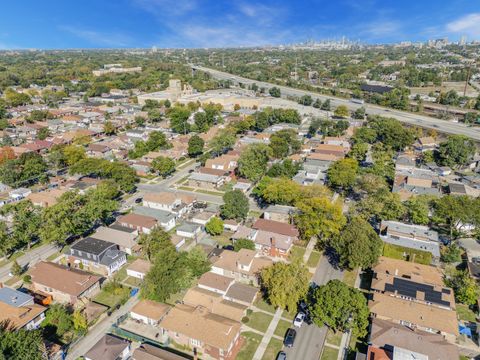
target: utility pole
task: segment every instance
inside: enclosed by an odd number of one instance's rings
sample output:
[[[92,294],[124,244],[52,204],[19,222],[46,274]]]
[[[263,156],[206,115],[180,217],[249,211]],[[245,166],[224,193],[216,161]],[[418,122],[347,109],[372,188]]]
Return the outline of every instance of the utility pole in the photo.
[[[222,53],[222,68],[225,68],[224,61],[224,53]]]
[[[465,83],[463,96],[465,97],[466,95],[467,88],[470,75],[471,71],[471,63],[469,63],[467,74],[467,75]]]

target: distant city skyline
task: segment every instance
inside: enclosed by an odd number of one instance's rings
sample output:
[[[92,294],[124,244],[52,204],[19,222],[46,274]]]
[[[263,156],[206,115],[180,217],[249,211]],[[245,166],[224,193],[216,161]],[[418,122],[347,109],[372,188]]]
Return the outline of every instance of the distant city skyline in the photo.
[[[351,40],[369,44],[379,43],[384,44],[406,41],[421,42],[437,38],[448,37],[450,41],[459,41],[463,38],[468,42],[480,39],[480,10],[477,2],[468,0],[418,1],[407,0],[399,2],[387,0],[341,0],[330,2],[320,0],[278,1],[237,1],[163,0],[71,1],[51,0],[42,1],[27,0],[2,4],[0,16],[0,49],[126,48],[176,48],[229,47],[275,45],[298,43],[308,40],[340,39],[344,36]]]

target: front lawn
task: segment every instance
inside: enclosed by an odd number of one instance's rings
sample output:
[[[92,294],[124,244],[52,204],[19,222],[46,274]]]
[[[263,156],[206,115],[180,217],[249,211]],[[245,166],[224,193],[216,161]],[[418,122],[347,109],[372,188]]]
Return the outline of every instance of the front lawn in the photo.
[[[344,333],[338,332],[334,332],[333,330],[329,329],[328,330],[326,340],[327,343],[333,345],[340,346],[341,341],[343,334]]]
[[[296,258],[304,259],[303,258],[303,256],[307,248],[294,245],[291,250],[290,252],[289,259],[292,260]]]
[[[353,270],[345,271],[344,274],[343,279],[342,281],[346,284],[352,287],[354,287],[357,275],[357,269]]]
[[[323,351],[321,358],[321,360],[337,360],[338,356],[338,350],[327,346],[324,346]]]
[[[254,312],[249,315],[246,316],[242,321],[243,323],[252,328],[261,332],[265,333],[268,328],[269,325],[273,318],[273,316],[267,314],[262,312]]]
[[[238,354],[236,358],[238,360],[250,360],[254,357],[255,352],[259,345],[262,339],[262,336],[256,333],[250,332],[244,332],[241,334],[245,339],[245,343],[242,348]]]
[[[282,341],[274,338],[271,338],[271,339],[266,349],[262,358],[262,360],[270,360],[275,359],[279,351],[282,349],[283,345]]]
[[[307,266],[310,267],[317,267],[318,264],[322,255],[322,253],[317,251],[312,251],[309,258],[307,262]]]
[[[269,313],[274,314],[276,310],[274,306],[270,304],[267,303],[266,300],[259,296],[253,305],[260,309]]]
[[[284,320],[281,319],[278,324],[276,330],[275,328],[274,334],[283,338],[285,336],[286,332],[291,326],[292,325],[291,322]]]
[[[426,265],[430,265],[432,260],[432,253],[414,249],[413,249],[387,243],[384,243],[383,256],[391,258],[413,262]]]
[[[105,305],[112,309],[116,307],[117,305],[121,305],[125,303],[128,299],[130,295],[131,288],[120,284],[111,282],[104,285],[101,291],[98,295],[93,298],[93,301]]]

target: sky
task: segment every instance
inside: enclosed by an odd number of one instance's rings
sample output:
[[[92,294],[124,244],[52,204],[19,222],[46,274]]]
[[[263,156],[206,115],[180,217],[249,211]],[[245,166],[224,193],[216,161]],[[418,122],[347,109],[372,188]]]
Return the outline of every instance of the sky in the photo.
[[[404,41],[425,41],[432,38],[447,37],[454,42],[464,35],[469,40],[480,40],[480,0],[257,0],[20,0],[3,2],[0,14],[0,49],[134,48],[197,48],[254,46],[288,44],[308,40],[339,39],[343,36],[366,43],[390,43]]]

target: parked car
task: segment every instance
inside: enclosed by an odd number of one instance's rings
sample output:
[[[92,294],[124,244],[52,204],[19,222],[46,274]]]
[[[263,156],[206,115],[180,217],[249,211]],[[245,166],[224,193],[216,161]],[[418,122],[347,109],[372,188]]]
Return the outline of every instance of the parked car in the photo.
[[[300,300],[299,304],[298,302],[298,307],[302,312],[306,312],[308,308],[308,305],[305,300]]]
[[[136,202],[137,204],[142,202],[144,200],[141,198],[136,198],[135,200],[135,204]]]
[[[299,312],[296,316],[293,322],[293,325],[296,327],[301,327],[305,319],[305,313],[301,312]]]
[[[232,245],[226,245],[222,247],[224,248],[223,249],[227,250],[234,251],[234,246]]]
[[[284,345],[288,347],[292,347],[294,344],[294,343],[296,336],[296,330],[292,329],[294,328],[289,328],[286,333],[284,340]]]
[[[280,351],[277,355],[276,360],[286,360],[287,358],[286,353],[282,351]]]

